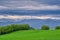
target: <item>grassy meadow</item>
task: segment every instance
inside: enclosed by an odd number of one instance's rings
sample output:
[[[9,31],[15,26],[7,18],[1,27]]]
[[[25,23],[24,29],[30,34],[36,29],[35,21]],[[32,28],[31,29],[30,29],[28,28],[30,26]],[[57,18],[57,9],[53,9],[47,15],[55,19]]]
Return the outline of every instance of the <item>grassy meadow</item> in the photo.
[[[3,35],[0,35],[0,40],[60,40],[60,30],[24,30],[22,31],[18,31],[7,34]]]

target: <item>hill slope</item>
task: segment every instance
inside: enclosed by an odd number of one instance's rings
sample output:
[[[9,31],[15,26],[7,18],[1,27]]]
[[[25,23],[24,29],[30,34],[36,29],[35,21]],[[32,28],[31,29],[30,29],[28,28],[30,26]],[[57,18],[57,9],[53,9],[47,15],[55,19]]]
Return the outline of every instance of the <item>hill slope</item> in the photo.
[[[24,31],[19,31],[8,34],[4,35],[0,35],[0,40],[60,40],[60,31],[58,30],[26,30]]]

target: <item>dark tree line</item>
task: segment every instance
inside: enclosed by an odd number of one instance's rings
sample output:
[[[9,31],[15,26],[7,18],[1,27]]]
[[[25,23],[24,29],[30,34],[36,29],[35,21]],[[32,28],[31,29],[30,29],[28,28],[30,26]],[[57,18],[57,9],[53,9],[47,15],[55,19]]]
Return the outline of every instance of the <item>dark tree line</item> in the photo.
[[[24,30],[34,30],[36,29],[31,27],[27,24],[13,24],[9,25],[0,27],[0,35],[5,34],[7,34],[15,31]],[[42,25],[44,26],[41,26],[41,30],[50,30],[50,27],[46,25]],[[56,30],[60,30],[60,26],[56,26],[55,28]]]
[[[30,28],[31,27],[27,24],[12,24],[10,25],[5,26],[1,27],[0,28],[0,34],[5,34],[16,31],[21,30],[29,30]]]

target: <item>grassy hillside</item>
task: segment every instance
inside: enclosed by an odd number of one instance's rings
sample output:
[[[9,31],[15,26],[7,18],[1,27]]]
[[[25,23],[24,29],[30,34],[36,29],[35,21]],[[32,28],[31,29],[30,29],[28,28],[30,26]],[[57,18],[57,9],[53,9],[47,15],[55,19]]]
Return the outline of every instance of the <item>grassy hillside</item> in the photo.
[[[0,40],[60,40],[60,30],[27,30],[23,31],[18,31],[11,33],[3,35],[0,35]]]

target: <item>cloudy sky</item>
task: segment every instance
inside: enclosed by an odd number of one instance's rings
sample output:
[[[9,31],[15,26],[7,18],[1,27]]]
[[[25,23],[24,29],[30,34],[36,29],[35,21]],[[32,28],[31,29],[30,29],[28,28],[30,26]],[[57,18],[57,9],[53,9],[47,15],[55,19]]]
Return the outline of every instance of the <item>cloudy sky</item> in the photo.
[[[0,0],[0,10],[5,9],[14,9],[15,11],[15,9],[19,10],[23,9],[24,10],[60,10],[60,0]]]
[[[46,24],[47,25],[52,26],[50,27],[60,25],[60,0],[0,0],[0,25],[4,25],[14,23],[12,24],[17,23],[21,24],[19,23],[25,24],[29,24],[33,27],[39,27]]]
[[[60,10],[60,0],[0,0],[0,10]],[[27,15],[23,16],[19,15],[21,16],[16,15],[12,16],[14,15],[0,15],[0,19],[4,18],[11,19],[53,19],[60,20],[59,16],[60,18],[60,15],[52,15],[53,13],[52,14],[47,16],[48,15],[37,16],[33,16]],[[1,14],[3,14],[2,12]],[[12,14],[12,13],[11,12],[11,14]],[[17,13],[16,12],[16,14],[17,14]],[[40,14],[40,13],[39,12],[39,14]],[[43,12],[43,14],[44,14],[44,13]],[[57,13],[56,12],[56,14],[57,14]],[[58,17],[57,18],[57,16],[58,16]]]

